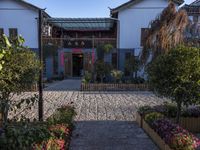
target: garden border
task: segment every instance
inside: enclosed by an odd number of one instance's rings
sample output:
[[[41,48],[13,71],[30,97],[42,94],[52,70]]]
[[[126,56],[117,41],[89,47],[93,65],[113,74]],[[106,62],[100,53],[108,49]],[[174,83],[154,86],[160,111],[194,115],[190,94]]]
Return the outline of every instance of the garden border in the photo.
[[[165,142],[162,138],[161,140],[161,137],[147,124],[146,121],[143,120],[143,127],[144,131],[148,134],[156,145],[162,150],[172,150]]]
[[[89,84],[82,83],[81,86],[81,91],[150,91],[150,86],[147,84],[112,84],[96,83],[87,83]]]
[[[195,133],[199,133],[200,131],[200,117],[181,117],[180,120],[180,126],[189,131]],[[136,114],[136,122],[138,123],[139,127],[143,128],[144,118],[145,117],[141,116],[137,111]],[[171,121],[175,123],[175,120],[177,119],[173,118],[169,118]]]

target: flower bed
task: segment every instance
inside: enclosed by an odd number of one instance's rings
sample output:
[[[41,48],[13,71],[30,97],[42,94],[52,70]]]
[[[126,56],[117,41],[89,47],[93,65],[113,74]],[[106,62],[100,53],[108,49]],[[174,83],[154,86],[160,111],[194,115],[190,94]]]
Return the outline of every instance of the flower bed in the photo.
[[[198,106],[195,107],[185,108],[182,112],[180,120],[180,126],[181,126],[186,129],[190,131],[190,132],[199,133],[200,133],[200,107]],[[173,122],[175,122],[176,111],[176,107],[174,105],[170,104],[166,104],[162,105],[158,105],[153,107],[148,106],[140,107],[136,115],[136,120],[138,123],[140,127],[142,127],[144,116],[149,113],[154,112],[158,112],[163,114]]]
[[[197,119],[200,117],[198,112],[199,108],[198,107],[188,108],[183,111],[180,125],[186,125],[182,127],[174,123],[175,118],[174,120],[172,118],[176,116],[176,108],[174,105],[168,104],[163,104],[165,105],[153,106],[155,107],[146,106],[139,108],[138,112],[137,113],[137,119],[136,119],[138,123],[146,132],[158,146],[161,150],[192,150],[198,149],[196,148],[200,146],[200,140],[183,128],[184,127],[188,127],[187,123],[188,124],[189,124],[197,129],[199,127]],[[171,119],[165,119],[168,117],[171,117]],[[192,118],[194,122],[191,122]],[[190,120],[185,120],[188,119]]]
[[[154,142],[161,150],[165,150],[166,143],[165,145],[165,143],[157,133],[144,121],[143,124],[143,128],[145,131],[151,138]]]
[[[48,118],[46,122],[13,122],[8,125],[4,130],[0,130],[0,149],[4,149],[8,150],[19,149],[42,150],[65,150],[69,148],[70,139],[73,127],[73,118],[75,114],[74,108],[71,106],[63,106],[55,111],[55,112],[52,116]]]
[[[186,150],[196,150],[200,145],[200,140],[183,128],[169,120],[164,118],[165,117],[161,115],[163,114],[153,112],[155,113],[151,113],[146,116],[144,121],[143,122],[143,128],[146,132],[158,146],[161,150]]]

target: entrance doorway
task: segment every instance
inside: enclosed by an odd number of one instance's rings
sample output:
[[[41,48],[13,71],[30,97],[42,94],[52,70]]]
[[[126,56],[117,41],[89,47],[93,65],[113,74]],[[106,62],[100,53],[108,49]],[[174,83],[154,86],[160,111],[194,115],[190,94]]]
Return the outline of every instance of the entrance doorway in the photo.
[[[73,62],[73,69],[72,67],[73,73],[73,77],[81,77],[83,74],[83,54],[72,54]]]

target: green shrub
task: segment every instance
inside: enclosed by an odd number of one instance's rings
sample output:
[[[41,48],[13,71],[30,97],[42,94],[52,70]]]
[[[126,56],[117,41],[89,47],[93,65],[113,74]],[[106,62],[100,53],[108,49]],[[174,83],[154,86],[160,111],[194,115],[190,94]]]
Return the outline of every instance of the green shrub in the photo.
[[[90,83],[92,79],[92,73],[91,73],[87,71],[86,70],[84,77],[82,81],[84,83]]]
[[[26,124],[13,125],[9,125],[4,129],[4,133],[0,136],[0,149],[4,150],[15,150],[13,149],[25,150],[29,149],[34,143],[39,143],[50,138],[51,136],[51,135],[46,125],[42,124],[36,124],[24,123]]]
[[[143,107],[139,107],[138,112],[140,115],[146,115],[146,114],[154,112],[153,108],[150,106],[141,106]]]
[[[158,57],[150,64],[148,68],[149,80],[151,84],[154,89],[159,95],[164,96],[169,98],[176,103],[177,107],[177,113],[176,118],[177,124],[180,120],[181,110],[183,106],[186,106],[200,103],[200,64],[200,48],[188,47],[183,46],[179,46],[174,49],[170,50],[168,54],[162,55]]]
[[[57,109],[55,113],[47,119],[48,124],[50,125],[55,124],[67,124],[72,125],[73,117],[76,115],[74,107],[70,106],[66,105],[68,106],[62,106],[62,107]]]
[[[118,70],[112,70],[111,73],[111,75],[114,79],[115,83],[119,83],[120,82],[122,78],[124,73],[122,71]]]
[[[165,116],[171,118],[175,118],[177,113],[177,106],[175,104],[171,103],[165,103],[164,105],[165,109],[164,114]]]
[[[156,120],[163,118],[164,118],[164,115],[160,113],[154,112],[148,114],[146,114],[145,119],[145,120],[148,124],[152,125],[152,123]]]

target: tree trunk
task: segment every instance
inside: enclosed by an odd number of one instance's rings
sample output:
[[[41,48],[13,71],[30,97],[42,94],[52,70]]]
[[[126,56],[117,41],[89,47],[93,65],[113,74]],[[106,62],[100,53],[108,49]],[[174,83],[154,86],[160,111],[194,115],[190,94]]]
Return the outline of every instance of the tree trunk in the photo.
[[[9,105],[9,98],[10,94],[4,93],[2,94],[1,105],[1,112],[0,113],[3,115],[1,117],[3,118],[0,118],[0,123],[2,120],[2,125],[0,125],[0,126],[4,126],[3,127],[7,124],[8,117]]]
[[[176,123],[179,124],[180,123],[180,119],[182,107],[182,103],[181,102],[177,102],[177,110]]]

